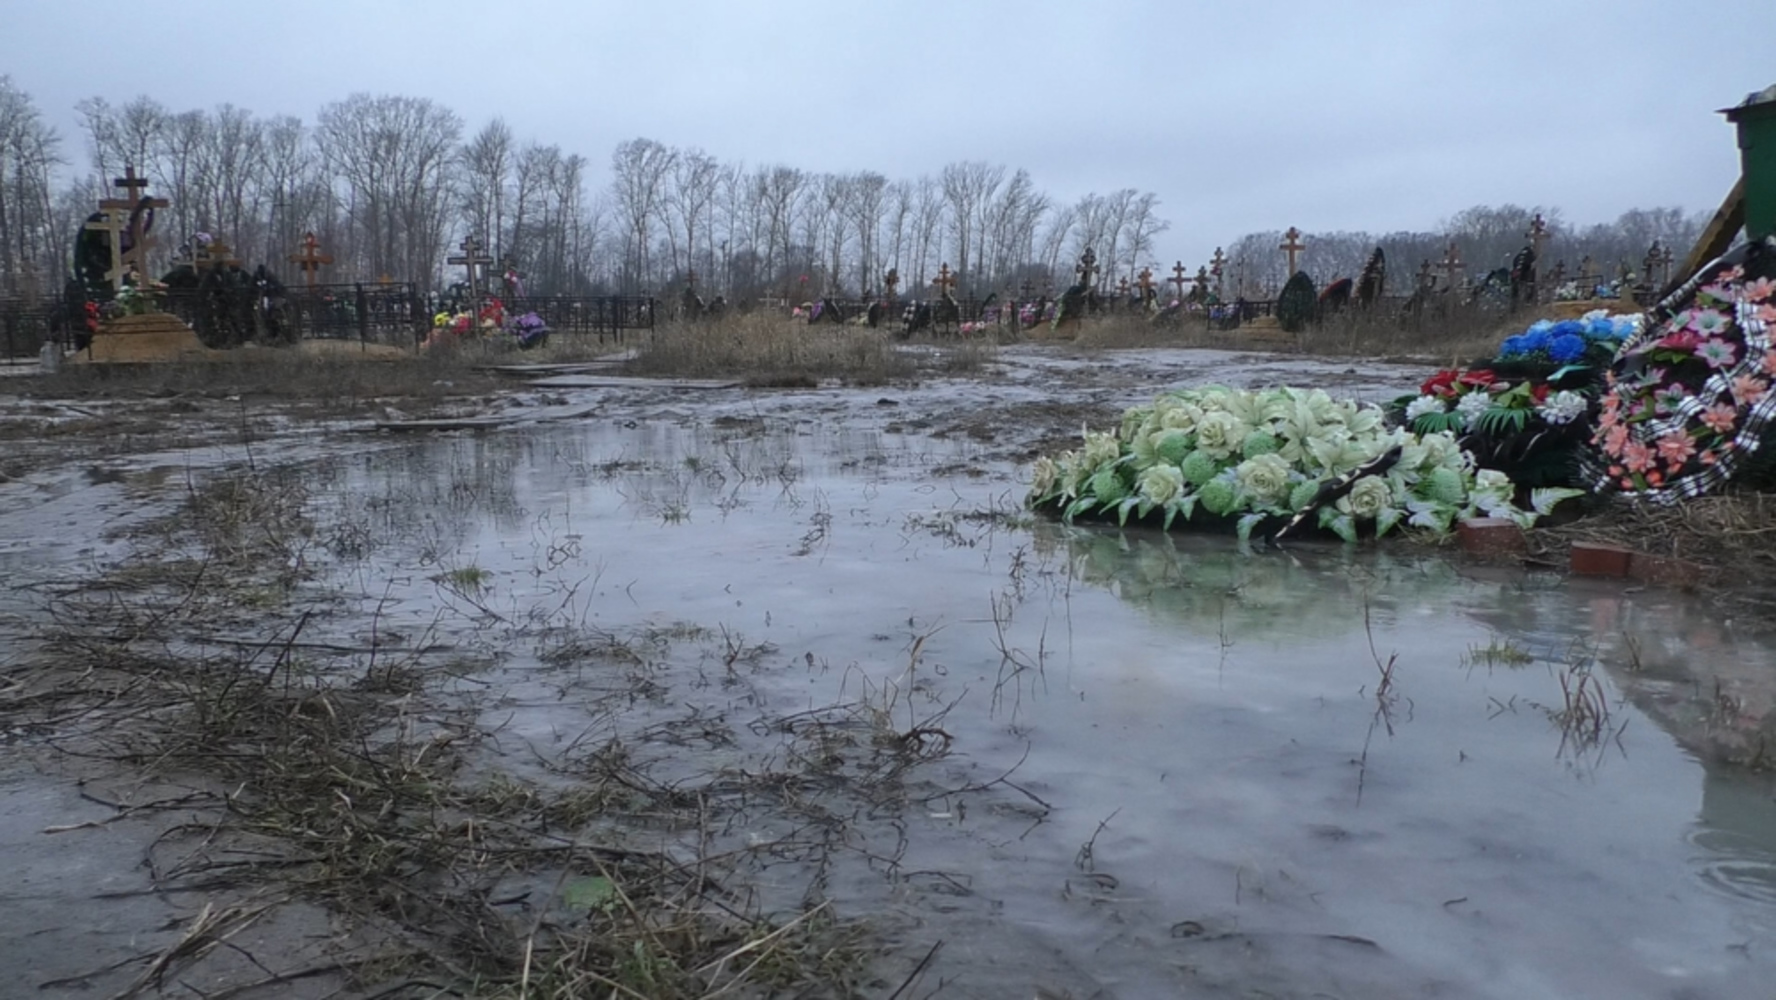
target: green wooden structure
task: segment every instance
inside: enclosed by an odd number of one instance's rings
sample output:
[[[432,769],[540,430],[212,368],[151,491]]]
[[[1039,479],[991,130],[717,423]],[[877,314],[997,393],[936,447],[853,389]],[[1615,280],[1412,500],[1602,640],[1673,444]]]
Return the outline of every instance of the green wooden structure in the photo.
[[[1736,127],[1741,156],[1744,191],[1744,225],[1749,239],[1758,240],[1776,233],[1776,84],[1763,91],[1749,96],[1741,104],[1721,111]]]

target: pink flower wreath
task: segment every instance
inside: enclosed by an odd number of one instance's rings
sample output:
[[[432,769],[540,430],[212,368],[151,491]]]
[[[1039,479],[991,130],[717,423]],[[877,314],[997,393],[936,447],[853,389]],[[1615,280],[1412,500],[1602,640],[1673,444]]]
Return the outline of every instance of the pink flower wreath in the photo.
[[[1644,329],[1622,345],[1609,373],[1584,478],[1598,493],[1623,492],[1663,504],[1703,494],[1726,482],[1762,446],[1767,424],[1776,413],[1776,351],[1771,344],[1771,332],[1776,323],[1776,239],[1744,245],[1711,263],[1649,313]]]

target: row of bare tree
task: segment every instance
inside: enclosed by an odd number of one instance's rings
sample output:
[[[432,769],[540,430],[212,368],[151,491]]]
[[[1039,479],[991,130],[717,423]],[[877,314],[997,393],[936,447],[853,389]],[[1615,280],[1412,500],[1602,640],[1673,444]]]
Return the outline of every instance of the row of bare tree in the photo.
[[[1304,233],[1299,239],[1305,246],[1296,264],[1322,285],[1341,277],[1357,278],[1375,247],[1383,248],[1388,263],[1387,290],[1395,294],[1410,294],[1426,266],[1439,284],[1447,284],[1452,272],[1444,267],[1452,245],[1461,264],[1454,276],[1477,282],[1494,269],[1508,267],[1513,257],[1530,243],[1529,229],[1539,213],[1547,232],[1538,269],[1545,276],[1561,263],[1568,278],[1576,278],[1587,257],[1594,272],[1603,281],[1615,280],[1624,266],[1642,279],[1649,252],[1655,242],[1672,253],[1678,265],[1699,237],[1710,213],[1687,214],[1677,207],[1627,211],[1614,222],[1584,226],[1568,224],[1559,208],[1507,206],[1477,206],[1459,212],[1433,231],[1379,234],[1363,232]],[[1244,235],[1227,247],[1223,280],[1226,297],[1270,298],[1288,277],[1282,231],[1263,231]],[[1664,274],[1656,267],[1653,276],[1657,285]]]
[[[462,277],[444,263],[463,238],[473,236],[499,263],[515,265],[533,294],[675,290],[696,274],[699,290],[733,297],[859,295],[882,292],[887,269],[898,270],[902,295],[923,295],[940,265],[948,264],[966,295],[1032,282],[1039,287],[1072,283],[1074,259],[1089,245],[1098,254],[1103,282],[1148,264],[1155,237],[1167,229],[1156,194],[1125,189],[1063,205],[1038,189],[1027,172],[979,162],[950,163],[937,175],[894,181],[876,172],[812,173],[790,166],[725,163],[699,149],[675,149],[643,137],[619,144],[612,156],[610,186],[587,197],[587,160],[557,146],[519,142],[501,119],[466,137],[461,117],[427,98],[357,95],[322,107],[312,125],[290,116],[261,117],[232,105],[176,113],[146,95],[119,105],[94,97],[77,105],[92,170],[68,184],[56,185],[62,143],[26,95],[0,76],[0,294],[29,295],[60,287],[75,235],[100,198],[117,196],[110,181],[131,166],[170,204],[156,224],[155,269],[168,267],[199,232],[223,239],[239,258],[293,276],[288,257],[311,230],[334,260],[325,281],[369,281],[385,276],[436,287]]]

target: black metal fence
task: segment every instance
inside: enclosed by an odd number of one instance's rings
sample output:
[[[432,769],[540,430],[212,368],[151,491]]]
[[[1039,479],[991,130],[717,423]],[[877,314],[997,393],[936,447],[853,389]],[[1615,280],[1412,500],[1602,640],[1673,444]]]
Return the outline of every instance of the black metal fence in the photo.
[[[533,312],[547,324],[552,336],[577,335],[596,335],[602,342],[607,336],[621,342],[626,332],[632,330],[653,330],[658,302],[648,296],[609,296],[568,297],[560,296],[501,299],[507,318],[519,317]]]
[[[0,298],[0,338],[4,339],[0,347],[8,358],[36,357],[43,343],[57,338],[59,330],[65,326],[63,312],[55,300],[28,302]]]

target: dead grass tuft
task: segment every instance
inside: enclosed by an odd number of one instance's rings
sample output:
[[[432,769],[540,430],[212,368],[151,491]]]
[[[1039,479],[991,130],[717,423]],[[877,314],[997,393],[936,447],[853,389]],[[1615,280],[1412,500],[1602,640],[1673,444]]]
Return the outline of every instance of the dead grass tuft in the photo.
[[[761,380],[760,384],[780,384],[792,381],[839,379],[853,384],[872,385],[910,379],[918,372],[914,358],[895,348],[886,330],[798,324],[772,315],[735,316],[708,323],[663,325],[641,344],[630,368],[639,373],[685,377],[737,377]]]

